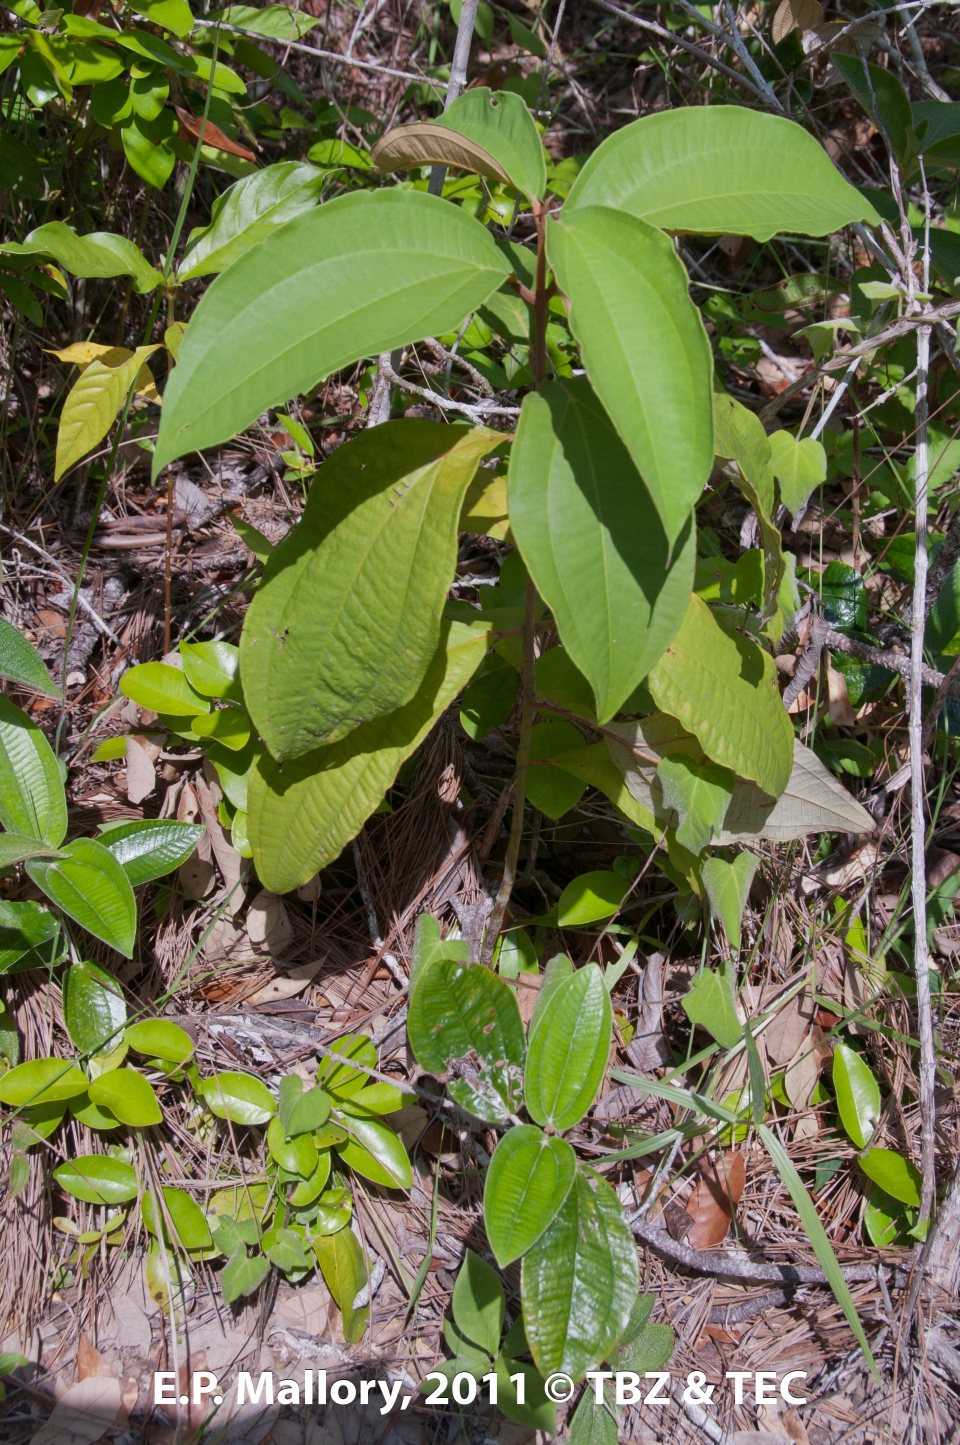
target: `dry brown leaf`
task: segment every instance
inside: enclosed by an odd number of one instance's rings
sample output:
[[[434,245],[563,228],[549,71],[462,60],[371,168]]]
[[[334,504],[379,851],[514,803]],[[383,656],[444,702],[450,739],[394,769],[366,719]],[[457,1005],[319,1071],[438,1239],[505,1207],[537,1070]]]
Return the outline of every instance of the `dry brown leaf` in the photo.
[[[264,889],[253,900],[248,910],[246,921],[247,936],[252,944],[260,945],[272,953],[282,952],[293,936],[293,927],[283,901],[278,895]]]
[[[784,1087],[794,1109],[807,1109],[821,1071],[816,1041],[811,1034],[802,1040],[787,1067],[784,1077]]]
[[[734,1212],[742,1197],[745,1185],[745,1164],[743,1154],[735,1150],[726,1152],[721,1158],[705,1165],[701,1171],[701,1175],[687,1202],[686,1210],[694,1222],[686,1241],[692,1248],[699,1250],[709,1249],[721,1243],[729,1231]]]
[[[238,886],[243,870],[243,861],[239,853],[228,839],[218,817],[218,805],[221,794],[218,787],[198,775],[195,784],[196,795],[199,803],[201,820],[205,826],[210,848],[222,875],[227,892],[233,894],[234,907],[238,907],[242,899]]]
[[[257,161],[255,153],[233,140],[208,118],[203,129],[203,144],[237,156],[251,162]],[[199,136],[203,122],[201,117],[194,116],[190,111],[178,106],[173,106],[179,121],[180,139],[196,141]]]
[[[768,1059],[773,1066],[788,1064],[797,1053],[808,1031],[814,1015],[815,1006],[808,990],[803,990],[781,1008],[763,1032],[762,1036]]]
[[[779,44],[792,30],[799,29],[801,33],[815,28],[823,23],[823,10],[819,0],[782,0],[775,14],[772,26],[772,38],[775,44]]]
[[[296,996],[307,988],[322,966],[322,959],[291,969],[287,974],[276,977],[250,997],[249,1002],[254,1004],[288,999]]]
[[[826,667],[826,674],[829,704],[828,710],[830,722],[837,726],[849,727],[855,725],[856,713],[850,701],[845,676],[833,667],[828,657]]]
[[[929,888],[936,888],[945,882],[960,869],[960,856],[953,852],[932,845],[927,852],[927,883]]]
[[[195,790],[189,782],[184,782],[178,800],[176,817],[178,821],[189,823],[196,823],[200,817],[200,804]]]
[[[788,1437],[799,1445],[810,1445],[809,1437],[803,1422],[795,1408],[791,1408],[783,1414],[779,1423],[781,1428]]]
[[[522,974],[517,977],[516,997],[522,1021],[525,1029],[529,1026],[539,995],[539,991],[543,975]]]
[[[203,899],[212,891],[216,880],[216,873],[213,863],[203,859],[196,854],[178,868],[178,878],[185,895],[190,898]]]
[[[143,739],[131,735],[126,738],[125,749],[127,786],[126,791],[128,799],[132,804],[139,804],[154,791],[156,784],[156,772],[154,759],[151,755],[151,750]]]
[[[111,1372],[109,1378],[99,1375],[92,1375],[69,1387],[57,1403],[48,1419],[32,1437],[30,1445],[91,1445],[115,1424],[122,1407],[121,1383]]]
[[[427,1111],[418,1105],[408,1105],[386,1116],[384,1120],[397,1134],[407,1151],[411,1151],[420,1138],[427,1125],[429,1117]]]
[[[370,158],[383,173],[398,169],[414,169],[426,164],[439,163],[481,174],[491,179],[509,184],[510,178],[492,155],[474,141],[440,124],[428,122],[416,122],[392,128],[373,147]]]
[[[77,1352],[77,1378],[79,1382],[89,1378],[100,1377],[112,1379],[116,1378],[114,1371],[105,1358],[96,1348],[85,1334],[81,1332]]]

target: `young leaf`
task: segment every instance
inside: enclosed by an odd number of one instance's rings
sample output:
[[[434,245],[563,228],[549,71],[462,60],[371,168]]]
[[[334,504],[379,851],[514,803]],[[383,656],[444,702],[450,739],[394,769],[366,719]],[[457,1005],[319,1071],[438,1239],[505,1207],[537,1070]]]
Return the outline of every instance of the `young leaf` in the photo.
[[[587,375],[640,473],[672,547],[679,541],[714,463],[711,395],[713,360],[701,317],[689,298],[687,276],[670,239],[634,215],[588,205],[549,223],[547,235],[548,256],[560,287],[570,303],[570,327],[580,344]]]
[[[566,201],[563,213],[587,206],[613,206],[668,231],[747,235],[762,243],[781,231],[817,236],[829,234],[857,220],[878,226],[880,219],[871,205],[842,177],[818,142],[792,121],[737,106],[683,107],[650,115],[621,128],[600,145],[582,169]]]
[[[262,8],[239,4],[233,4],[209,13],[211,19],[219,19],[225,24],[268,39],[285,42],[298,40],[321,21],[317,18],[284,4],[270,4]]]
[[[132,957],[136,926],[136,904],[131,885],[120,864],[108,849],[93,839],[80,838],[64,846],[61,858],[54,862],[31,861],[24,865],[31,879],[66,913],[94,936],[128,957]]]
[[[58,697],[59,693],[45,665],[35,648],[5,618],[0,618],[0,676],[28,689],[53,697]]]
[[[246,705],[273,758],[281,762],[340,739],[360,725],[397,710],[414,697],[437,650],[444,603],[456,562],[457,526],[463,494],[484,455],[501,437],[483,427],[467,430],[422,420],[395,421],[366,431],[338,450],[326,465],[323,485],[312,488],[302,522],[274,551],[244,623],[240,655]]]
[[[468,1247],[456,1280],[452,1297],[453,1320],[469,1341],[492,1357],[498,1353],[504,1317],[505,1301],[503,1286],[496,1272]]]
[[[259,246],[243,255],[204,296],[189,322],[176,368],[167,384],[153,475],[178,455],[222,441],[246,429],[267,406],[282,404],[354,361],[457,328],[505,280],[509,270],[488,232],[463,210],[420,192],[389,189],[346,195],[284,223]]]
[[[869,1067],[857,1053],[846,1045],[838,1042],[833,1055],[832,1075],[840,1118],[849,1136],[860,1150],[865,1148],[873,1134],[880,1115],[881,1101],[879,1088]]]
[[[162,1122],[162,1113],[152,1087],[142,1074],[130,1067],[122,1067],[102,1075],[90,1083],[88,1090],[91,1102],[99,1107],[107,1110],[120,1121],[132,1127],[145,1127]]]
[[[794,737],[791,721],[782,704],[773,659],[755,643],[737,633],[727,634],[706,604],[693,593],[678,635],[648,676],[648,687],[658,707],[680,721],[685,729],[696,736],[709,759],[754,782],[772,798],[779,798],[791,776]]]
[[[71,1099],[87,1091],[88,1080],[76,1065],[54,1057],[47,1057],[20,1064],[0,1077],[0,1103],[19,1109]]]
[[[62,954],[62,943],[55,942],[59,931],[56,917],[50,910],[37,903],[28,901],[11,903],[0,899],[0,975],[13,971],[16,965],[48,967],[57,962]]]
[[[629,453],[585,377],[546,383],[525,398],[510,462],[509,501],[511,528],[539,592],[553,612],[567,655],[591,684],[599,721],[607,722],[619,709],[671,641],[683,619],[692,584],[696,536],[692,523],[683,533],[668,564],[671,549],[655,505]],[[542,667],[551,650],[538,660],[538,694]]]
[[[657,777],[661,785],[664,807],[674,811],[679,821],[676,827],[677,842],[692,853],[699,854],[721,831],[724,817],[732,797],[735,780],[733,773],[714,764],[696,762],[688,754],[676,753],[663,758],[657,768]]]
[[[184,257],[177,270],[178,283],[223,271],[241,256],[259,244],[279,226],[316,206],[324,180],[323,173],[310,165],[295,161],[284,161],[264,168],[237,181],[219,196],[213,205],[211,224],[192,232],[187,242]],[[274,8],[288,15],[293,13],[280,6]],[[257,16],[263,11],[251,11]]]
[[[208,1249],[214,1244],[209,1226],[203,1212],[190,1194],[186,1191],[170,1186],[163,1186],[162,1191],[166,1213],[172,1223],[180,1244],[187,1250]],[[141,1209],[144,1226],[149,1232],[155,1235],[162,1233],[165,1240],[171,1243],[167,1219],[163,1218],[158,1224],[154,1207],[154,1198],[151,1191],[146,1190],[141,1201]]]
[[[261,1255],[248,1257],[246,1248],[242,1245],[230,1258],[220,1275],[221,1290],[224,1303],[228,1305],[240,1298],[245,1298],[255,1293],[270,1271],[270,1261]]]
[[[486,633],[456,623],[444,624],[441,631],[441,644],[415,697],[400,710],[360,727],[342,741],[306,754],[280,768],[267,754],[260,758],[251,775],[249,789],[248,829],[258,876],[266,887],[281,894],[302,885],[337,856],[377,807],[406,758],[411,755],[479,665],[486,650]]]
[[[860,1156],[859,1163],[864,1173],[888,1195],[909,1206],[919,1208],[921,1201],[922,1175],[912,1162],[893,1150],[875,1147]]]
[[[561,1370],[577,1380],[606,1357],[628,1324],[638,1285],[636,1246],[615,1191],[593,1171],[580,1168],[568,1197],[549,1227],[523,1258],[521,1291],[526,1332],[533,1357],[543,1376]]]
[[[585,1114],[594,1101],[609,1056],[613,1018],[610,997],[598,965],[588,964],[555,989],[539,1020],[529,1044],[524,1076],[524,1093],[528,1112],[537,1122],[558,1132],[572,1128]]]
[[[466,963],[470,962],[470,946],[466,941],[457,939],[442,940],[440,934],[440,924],[434,916],[423,912],[416,920],[410,970],[410,987],[412,992],[421,978],[434,963],[444,960]]]
[[[152,387],[153,379],[145,360],[160,347],[152,345],[138,347],[132,354],[121,348],[116,349],[116,364],[110,364],[111,354],[87,365],[67,396],[62,408],[57,437],[55,479],[59,480],[65,472],[82,460],[106,435],[122,407],[130,386],[135,380],[140,388]]]
[[[271,1093],[260,1080],[248,1074],[232,1071],[221,1071],[201,1080],[201,1090],[208,1106],[217,1117],[230,1120],[234,1123],[249,1126],[266,1124],[276,1112],[276,1103]]]
[[[707,858],[700,869],[708,900],[712,917],[720,920],[733,950],[739,951],[741,942],[741,921],[751,885],[759,863],[759,857],[744,850],[736,855],[732,863],[718,857]]]
[[[758,1133],[776,1168],[789,1191],[800,1216],[802,1226],[826,1275],[832,1290],[876,1380],[880,1378],[854,1301],[813,1202],[783,1145],[768,1126],[761,1124]]]
[[[215,740],[231,751],[238,752],[246,746],[251,736],[252,729],[250,716],[243,707],[231,706],[200,715],[192,720],[191,728],[200,738]]]
[[[72,1042],[82,1054],[105,1055],[117,1047],[126,1022],[127,1010],[121,987],[111,975],[94,963],[86,961],[71,965],[64,973],[62,986],[64,1020]]]
[[[479,1119],[491,1122],[503,1121],[520,1108],[525,1050],[523,1028],[514,994],[510,987],[482,965],[469,967],[443,960],[433,965],[421,979],[411,999],[408,1024],[409,1042],[420,1065],[436,1076],[448,1075],[447,1090],[456,1103]]]
[[[129,1163],[106,1155],[86,1155],[70,1159],[53,1170],[53,1177],[66,1192],[82,1201],[105,1207],[135,1199],[139,1191],[138,1175]]]
[[[701,1026],[706,1029],[722,1048],[731,1048],[741,1040],[743,1029],[737,1017],[731,984],[726,975],[706,968],[695,980],[689,991],[681,1000],[683,1008],[692,1024]]]
[[[159,713],[177,717],[192,717],[210,710],[210,702],[192,688],[183,670],[161,662],[152,662],[132,667],[120,678],[120,691],[139,706]]]
[[[484,1190],[484,1224],[488,1240],[499,1265],[504,1268],[527,1251],[551,1223],[572,1188],[576,1171],[576,1157],[570,1143],[555,1136],[549,1137],[533,1125],[521,1125],[509,1129],[495,1148],[488,1170]]]
[[[124,1037],[129,1046],[137,1052],[148,1056],[179,1065],[185,1063],[193,1054],[194,1042],[184,1030],[169,1020],[153,1019],[133,1024],[125,1030]]]
[[[168,874],[188,860],[193,853],[204,831],[203,826],[177,822],[169,819],[133,819],[104,826],[98,839],[119,863],[133,888]]]
[[[57,761],[49,744],[38,726],[4,696],[0,694],[0,821],[7,830],[44,842],[54,849],[60,846],[67,829],[66,797]]]
[[[788,432],[781,430],[771,434],[769,441],[771,452],[771,467],[780,484],[781,499],[794,520],[814,489],[826,480],[826,454],[821,443],[809,437],[799,441]]]
[[[435,124],[444,129],[452,130],[476,142],[495,158],[511,184],[531,199],[540,199],[546,190],[546,169],[543,145],[534,118],[521,96],[506,90],[492,91],[485,87],[472,87],[450,105]]]

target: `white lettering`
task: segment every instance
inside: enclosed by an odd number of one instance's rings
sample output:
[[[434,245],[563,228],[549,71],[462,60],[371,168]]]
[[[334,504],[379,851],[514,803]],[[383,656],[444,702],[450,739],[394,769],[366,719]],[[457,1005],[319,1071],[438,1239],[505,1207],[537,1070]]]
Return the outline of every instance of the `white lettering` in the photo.
[[[752,1372],[736,1371],[732,1372],[728,1371],[725,1377],[734,1381],[734,1403],[739,1405],[744,1403],[744,1383],[752,1377]]]
[[[669,1396],[665,1396],[660,1393],[670,1383],[671,1377],[669,1372],[649,1372],[645,1372],[645,1378],[653,1379],[657,1382],[644,1398],[644,1405],[652,1405],[663,1406],[670,1403]]]
[[[294,1380],[284,1379],[280,1381],[276,1402],[282,1405],[300,1405],[300,1392],[298,1383]]]
[[[160,1404],[166,1402],[172,1402],[176,1400],[176,1371],[154,1372],[154,1404]]]
[[[808,1375],[806,1371],[794,1371],[785,1375],[780,1384],[780,1392],[782,1397],[785,1402],[791,1405],[799,1405],[808,1403],[806,1397],[801,1398],[793,1395],[790,1391],[790,1384],[795,1379],[804,1378]]]
[[[357,1395],[356,1385],[351,1380],[339,1380],[334,1382],[330,1389],[330,1397],[332,1402],[338,1405],[344,1405],[353,1403]]]
[[[641,1403],[641,1392],[639,1388],[640,1375],[634,1372],[616,1372],[616,1404],[621,1405],[627,1404],[629,1405]]]
[[[402,1387],[402,1379],[392,1383],[382,1380],[377,1382],[384,1399],[384,1404],[380,1411],[381,1416],[389,1413],[395,1404]]]
[[[756,1371],[755,1399],[757,1404],[772,1403],[776,1398],[776,1388],[777,1372],[773,1371]]]
[[[238,1375],[237,1388],[237,1406],[244,1404],[249,1399],[252,1404],[260,1404],[261,1393],[264,1395],[264,1404],[274,1404],[273,1376],[272,1372],[261,1373],[255,1390],[254,1390],[251,1373],[242,1370]]]
[[[592,1385],[594,1392],[594,1398],[597,1403],[603,1403],[603,1387],[606,1380],[614,1378],[613,1372],[595,1372],[588,1372],[585,1377]]]
[[[192,1404],[200,1405],[203,1395],[212,1394],[217,1388],[217,1378],[213,1373],[206,1371],[199,1371],[192,1374]]]

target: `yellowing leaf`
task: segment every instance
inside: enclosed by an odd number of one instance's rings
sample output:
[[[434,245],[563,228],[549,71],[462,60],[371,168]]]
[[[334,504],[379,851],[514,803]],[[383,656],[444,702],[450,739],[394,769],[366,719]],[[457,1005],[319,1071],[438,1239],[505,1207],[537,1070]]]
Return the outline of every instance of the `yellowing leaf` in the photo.
[[[96,357],[85,364],[80,377],[66,398],[61,416],[57,439],[55,481],[85,456],[106,436],[120,409],[132,382],[136,379],[138,391],[149,395],[151,388],[155,391],[152,375],[143,363],[159,347],[152,345],[138,348],[132,353],[123,348],[107,348],[118,356],[116,362],[109,356]]]

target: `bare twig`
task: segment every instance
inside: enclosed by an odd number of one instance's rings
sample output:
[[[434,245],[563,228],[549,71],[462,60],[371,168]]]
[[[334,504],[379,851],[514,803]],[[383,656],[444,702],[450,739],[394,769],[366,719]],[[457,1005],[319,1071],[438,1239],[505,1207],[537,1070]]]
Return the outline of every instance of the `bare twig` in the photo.
[[[479,0],[463,0],[458,26],[453,58],[443,108],[445,112],[461,94],[466,86],[469,57]],[[428,190],[431,195],[441,196],[447,169],[445,165],[437,163],[432,166]]]

